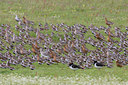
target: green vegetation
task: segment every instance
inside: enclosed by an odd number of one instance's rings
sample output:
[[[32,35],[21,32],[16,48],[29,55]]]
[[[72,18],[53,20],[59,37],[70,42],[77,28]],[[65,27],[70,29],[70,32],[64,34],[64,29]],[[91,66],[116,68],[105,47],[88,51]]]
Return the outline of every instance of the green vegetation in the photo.
[[[30,20],[32,20],[37,23],[40,22],[44,23],[46,18],[46,20],[47,22],[56,24],[57,23],[62,23],[62,22],[69,25],[75,24],[77,23],[87,25],[87,26],[91,24],[91,23],[97,26],[105,26],[104,19],[103,15],[104,16],[105,16],[111,21],[115,23],[114,26],[122,26],[127,25],[128,21],[128,4],[127,6],[128,1],[126,0],[21,0],[1,0],[0,3],[0,24],[5,23],[12,24],[16,23],[14,19],[16,13],[19,17],[25,16]]]
[[[35,70],[30,70],[30,68],[29,67],[25,68],[19,65],[20,66],[15,66],[14,65],[15,69],[16,70],[12,71],[8,69],[0,69],[0,74],[4,74],[7,75],[11,73],[16,73],[20,75],[30,76],[35,77],[33,76],[38,76],[42,77],[49,76],[56,77],[54,76],[59,77],[72,77],[76,75],[78,76],[82,76],[86,74],[86,75],[91,77],[98,78],[99,76],[102,77],[109,75],[108,76],[114,75],[112,76],[119,77],[122,81],[126,81],[128,80],[127,76],[128,76],[127,70],[128,72],[128,67],[126,66],[122,68],[121,68],[114,66],[113,68],[109,68],[105,67],[101,69],[97,69],[94,67],[90,69],[80,70],[74,71],[70,69],[69,69],[68,65],[58,64],[57,66],[56,64],[52,65],[49,66],[45,64],[41,65],[40,65],[36,63],[35,62],[36,68]]]

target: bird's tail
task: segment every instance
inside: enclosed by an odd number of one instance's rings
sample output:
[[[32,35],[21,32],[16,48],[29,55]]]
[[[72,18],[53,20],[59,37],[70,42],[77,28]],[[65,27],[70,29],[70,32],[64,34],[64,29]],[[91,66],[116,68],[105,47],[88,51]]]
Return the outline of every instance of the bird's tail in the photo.
[[[85,67],[80,67],[80,69],[85,69]]]

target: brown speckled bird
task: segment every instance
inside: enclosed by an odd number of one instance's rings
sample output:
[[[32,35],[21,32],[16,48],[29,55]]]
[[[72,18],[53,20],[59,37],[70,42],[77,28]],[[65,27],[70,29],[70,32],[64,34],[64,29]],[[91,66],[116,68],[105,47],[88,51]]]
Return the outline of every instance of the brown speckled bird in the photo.
[[[109,27],[115,23],[112,22],[107,20],[106,16],[105,19],[106,26],[107,24]]]
[[[120,62],[118,61],[120,60],[116,60],[116,66],[119,67],[123,67],[123,64]]]

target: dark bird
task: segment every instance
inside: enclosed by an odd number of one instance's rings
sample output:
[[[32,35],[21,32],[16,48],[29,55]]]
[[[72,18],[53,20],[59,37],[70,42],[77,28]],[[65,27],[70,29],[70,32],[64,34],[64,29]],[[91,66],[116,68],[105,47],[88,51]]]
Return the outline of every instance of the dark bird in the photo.
[[[29,66],[31,70],[34,70],[35,68],[35,66],[31,64],[30,66]]]
[[[107,66],[102,63],[99,63],[96,61],[94,61],[94,66],[97,68],[101,68],[105,66]]]
[[[15,70],[15,68],[13,67],[9,67],[10,70]]]
[[[85,68],[83,68],[78,65],[76,65],[72,63],[70,63],[69,66],[69,68],[73,70],[83,69]]]

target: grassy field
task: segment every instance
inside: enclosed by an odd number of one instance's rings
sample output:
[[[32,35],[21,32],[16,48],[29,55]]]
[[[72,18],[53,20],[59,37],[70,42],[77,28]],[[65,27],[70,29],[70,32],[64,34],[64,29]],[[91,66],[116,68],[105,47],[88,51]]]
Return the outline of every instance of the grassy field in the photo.
[[[16,13],[19,17],[27,16],[27,19],[34,21],[36,25],[40,22],[43,24],[46,22],[50,23],[48,24],[64,23],[68,25],[79,24],[83,24],[87,26],[89,26],[91,23],[98,27],[102,25],[103,26],[108,27],[105,25],[105,21],[103,16],[107,17],[110,21],[114,22],[114,23],[113,27],[118,26],[118,27],[122,27],[122,31],[123,29],[128,23],[128,1],[126,0],[0,0],[0,24],[10,24],[12,27],[15,26],[16,22],[14,18]],[[87,84],[90,85],[97,84],[99,85],[99,82],[101,85],[103,84],[112,85],[119,84],[126,85],[128,82],[128,66],[121,68],[114,66],[114,68],[104,68],[99,70],[95,68],[82,70],[73,71],[66,66],[68,65],[63,65],[61,64],[48,66],[44,64],[45,65],[39,65],[35,62],[36,68],[35,70],[31,70],[28,68],[24,68],[20,66],[14,66],[16,69],[12,71],[8,69],[1,69],[0,67],[0,83],[3,84],[18,84],[18,83],[30,85],[28,84],[44,84],[46,85],[46,82],[48,85],[59,84],[78,84],[83,85]]]
[[[35,70],[31,70],[28,68],[22,68],[21,66],[17,66],[15,70],[13,71],[8,70],[10,69],[0,69],[0,83],[5,84],[25,84],[30,85],[34,84],[49,85],[70,85],[68,84],[72,85],[76,84],[81,85],[86,85],[84,84],[91,85],[105,85],[103,84],[110,85],[127,85],[128,81],[126,80],[128,80],[127,75],[128,77],[128,67],[119,68],[115,66],[114,68],[108,68],[106,67],[99,70],[95,68],[90,69],[80,70],[75,71],[75,72],[67,67],[67,65],[64,65],[60,64],[58,65],[53,65],[49,66],[45,65],[36,65],[36,69]]]
[[[14,19],[16,13],[19,17],[25,16],[29,19],[35,21],[36,23],[40,22],[44,23],[46,18],[46,21],[49,23],[62,23],[62,22],[67,24],[70,25],[78,23],[87,25],[87,26],[91,24],[91,23],[97,26],[103,25],[105,27],[104,18],[103,16],[105,16],[110,20],[116,24],[113,25],[118,26],[127,25],[128,21],[128,14],[127,16],[128,10],[128,4],[127,6],[128,1],[126,0],[90,0],[50,0],[21,0],[0,0],[0,24],[5,23],[9,23],[11,24],[16,23]]]

